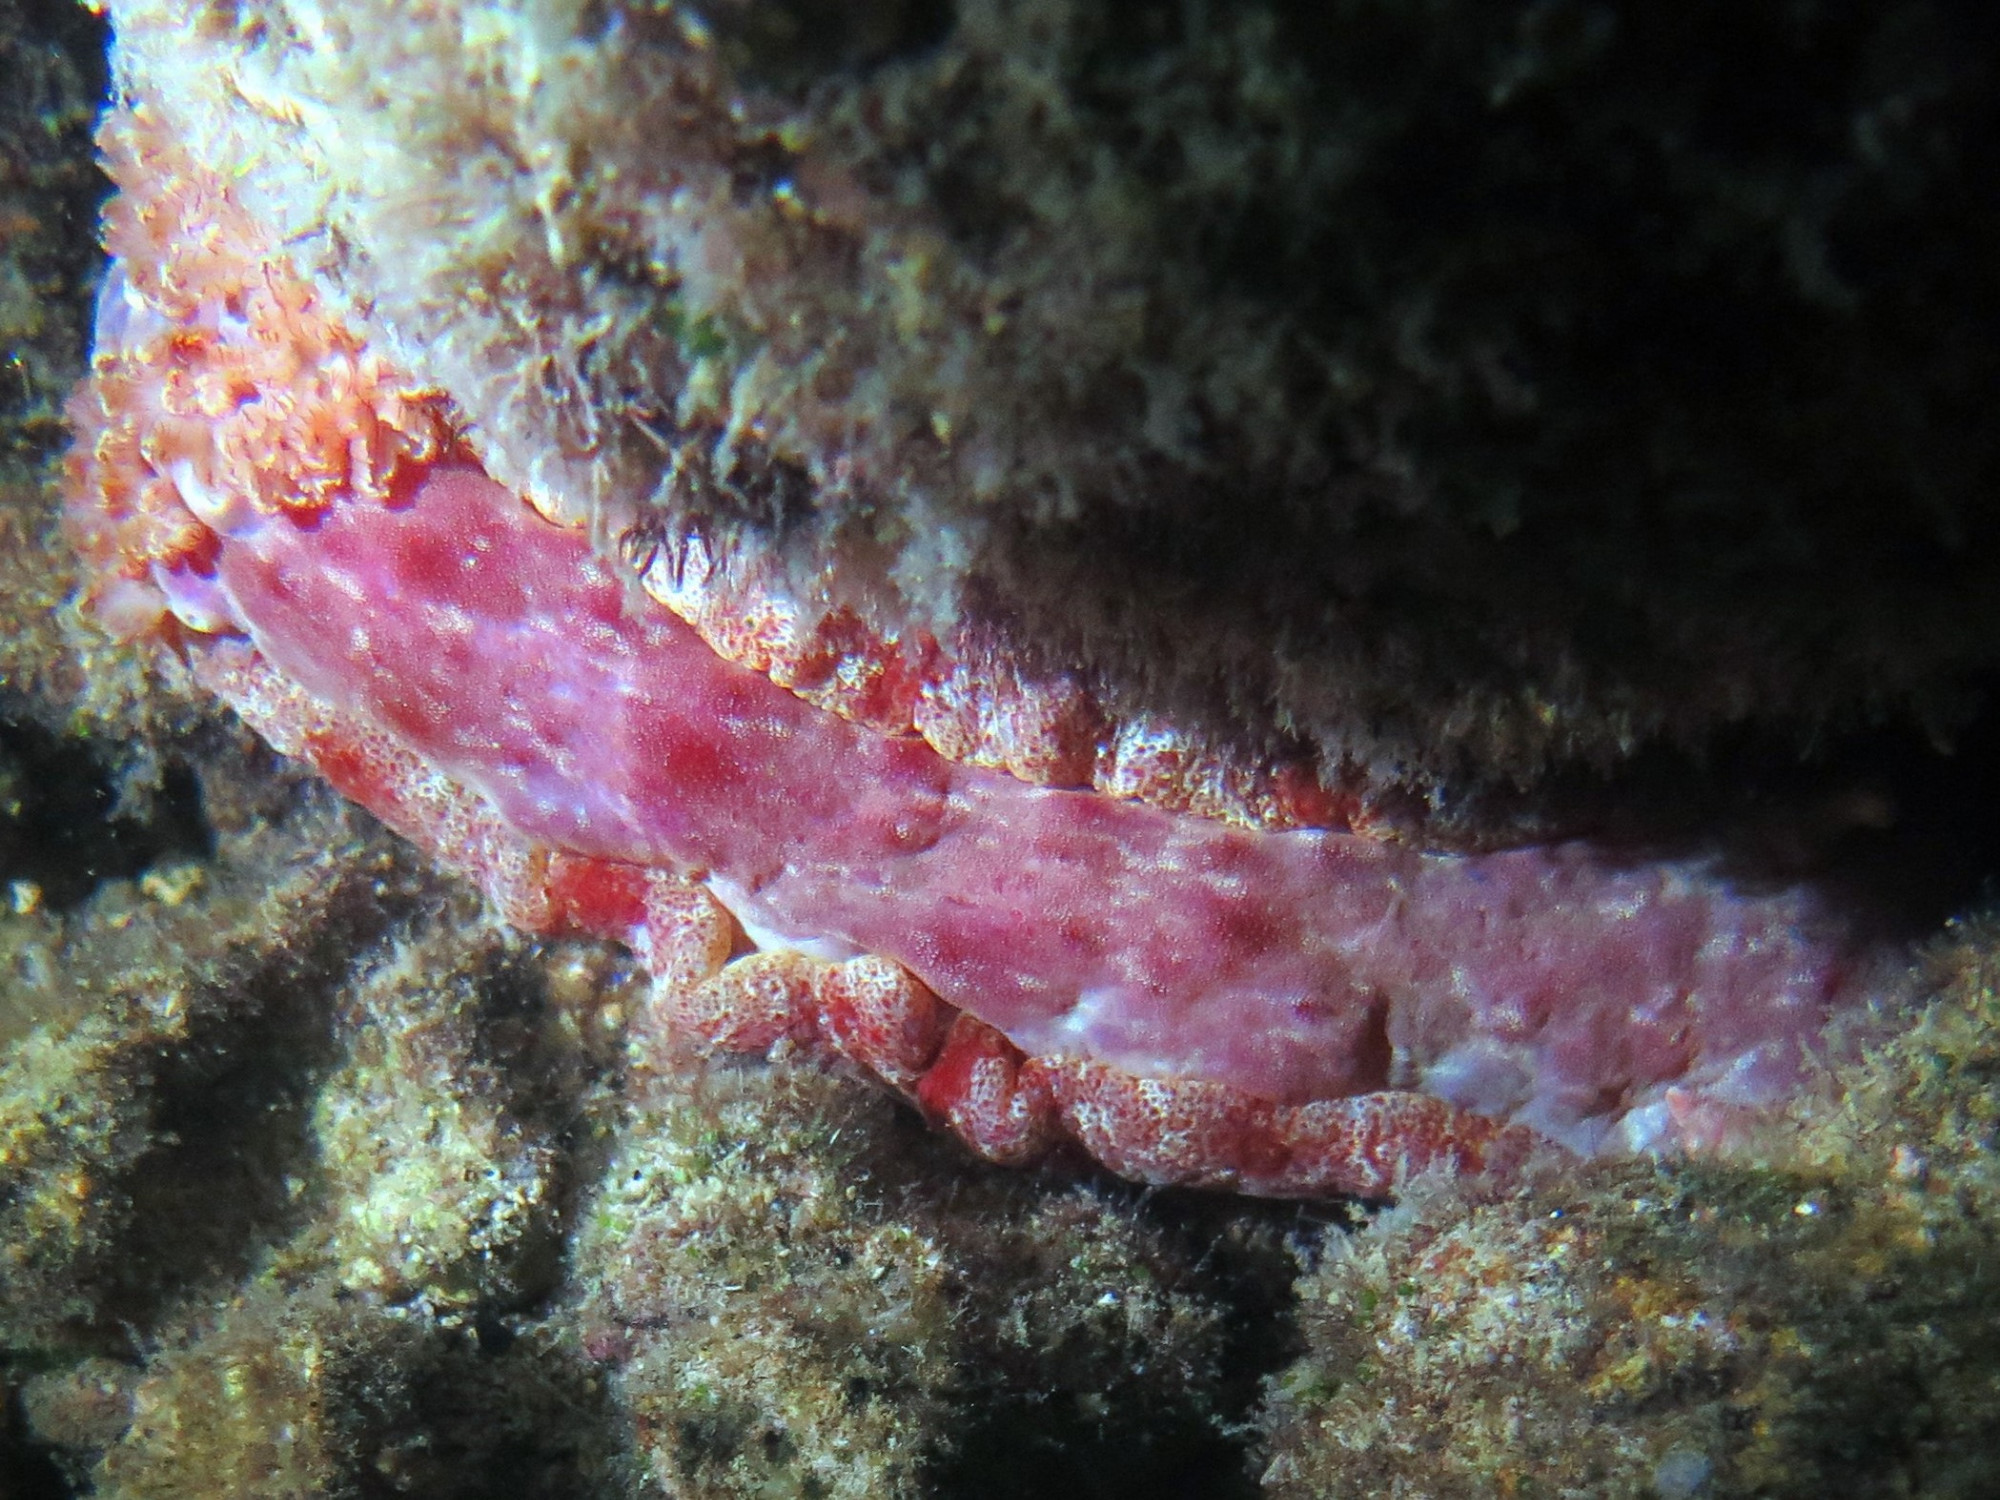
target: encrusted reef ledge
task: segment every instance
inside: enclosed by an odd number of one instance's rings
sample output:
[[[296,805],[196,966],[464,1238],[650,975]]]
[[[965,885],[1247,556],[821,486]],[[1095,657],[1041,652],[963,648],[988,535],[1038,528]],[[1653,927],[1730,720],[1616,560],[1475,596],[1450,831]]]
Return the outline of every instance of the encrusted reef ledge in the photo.
[[[91,286],[88,135],[104,40],[85,12],[0,12],[0,75],[33,83],[0,103],[0,330],[0,1189],[0,1494],[38,1499],[239,1496],[896,1497],[1244,1495],[1983,1496],[2000,1476],[2000,1095],[2000,928],[1970,906],[1921,949],[1923,1002],[1772,1136],[1762,1160],[1599,1162],[1476,1199],[1442,1178],[1413,1183],[1398,1205],[1274,1205],[1141,1189],[1066,1163],[1027,1173],[981,1166],[876,1088],[811,1057],[699,1061],[628,1037],[642,981],[623,951],[583,940],[532,941],[495,926],[477,893],[265,748],[194,688],[174,651],[114,645],[72,605],[79,578],[56,521],[53,416],[78,373]],[[1152,43],[1134,6],[711,6],[711,45],[775,93],[806,99],[829,72],[917,102],[947,87],[951,44],[997,131],[1007,82],[1056,76],[1065,38],[1092,37],[1102,78],[1142,82]],[[1945,724],[1995,644],[1979,609],[1949,625],[1980,559],[1965,555],[1926,589],[1921,566],[1875,580],[1826,632],[1826,675],[1789,676],[1797,650],[1756,661],[1735,686],[1784,678],[1777,714],[1830,723],[1861,701],[1915,703]],[[1873,48],[1927,87],[1889,92],[1857,149],[1918,201],[1973,159],[1910,123],[1992,64],[1977,46],[1926,72],[1937,26],[1991,38],[1953,6],[1884,4],[1868,43],[1751,6],[1753,38],[1815,60]],[[1589,61],[1630,7],[1435,7],[1440,77],[1503,20],[1523,96]],[[1854,263],[1815,264],[1813,225],[1853,226],[1838,197],[1777,202],[1740,187],[1718,224],[1764,214],[1801,300],[1837,323]],[[1479,722],[1511,773],[1559,741],[1616,740],[1617,713],[1587,685],[1537,711],[1528,692]],[[1165,74],[1168,105],[1232,77],[1243,104],[1287,105],[1286,77],[1231,71],[1299,23],[1288,7],[1241,6],[1207,72]],[[913,180],[957,186],[965,242],[998,257],[1024,184],[963,177],[983,137],[974,128],[907,166]],[[1382,366],[1412,401],[1501,401],[1522,372],[1480,365],[1476,338],[1438,365],[1420,322]],[[1944,439],[1926,451],[1937,528],[1983,536],[1977,455]],[[1827,605],[1807,561],[1769,601],[1786,629]],[[1395,40],[1417,23],[1387,8],[1340,4],[1326,13]],[[1648,723],[1708,721],[1670,669]],[[1961,433],[1912,394],[1897,432]],[[1451,490],[1418,529],[1456,535],[1465,491]],[[1887,796],[1853,794],[1842,829],[1880,822]],[[1116,195],[1092,198],[1078,224],[1127,222]],[[1787,527],[1757,512],[1741,560]],[[727,330],[671,329],[697,355]],[[1383,741],[1441,712],[1420,698]],[[199,16],[233,27],[251,8],[212,6]],[[1898,598],[1921,606],[1870,634]],[[1960,338],[1920,317],[1909,337]]]

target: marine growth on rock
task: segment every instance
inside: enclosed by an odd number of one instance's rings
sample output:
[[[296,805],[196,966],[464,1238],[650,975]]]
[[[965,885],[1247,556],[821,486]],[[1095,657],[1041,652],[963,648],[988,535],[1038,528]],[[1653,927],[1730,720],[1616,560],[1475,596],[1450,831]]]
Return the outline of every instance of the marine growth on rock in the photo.
[[[1247,0],[1221,7],[1092,0],[118,0],[1,10],[0,204],[0,1194],[0,1492],[134,1497],[375,1493],[967,1499],[997,1494],[1985,1496],[2000,1465],[1996,1109],[2000,934],[1971,885],[1992,863],[1996,719],[1976,710],[2000,657],[2000,449],[1986,413],[1999,373],[2000,18],[1958,0],[1805,8],[1784,0]]]
[[[1783,1106],[1888,972],[1807,889],[1743,890],[1699,859],[1644,864],[1573,842],[1479,853],[1428,852],[1356,830],[1362,808],[1313,763],[1217,757],[1167,718],[1121,715],[1081,685],[947,629],[883,625],[798,590],[780,564],[640,495],[569,493],[563,463],[530,468],[554,482],[509,487],[488,469],[496,435],[371,333],[369,309],[298,255],[301,181],[259,175],[266,128],[286,137],[339,129],[306,88],[328,42],[250,32],[203,97],[167,86],[184,17],[137,6],[122,17],[121,105],[102,140],[116,184],[92,378],[75,402],[70,517],[100,615],[125,632],[165,632],[249,723],[479,885],[505,919],[532,932],[585,932],[625,942],[657,980],[642,1028],[737,1050],[821,1044],[857,1062],[993,1160],[1025,1163],[1068,1143],[1135,1178],[1279,1195],[1382,1194],[1425,1167],[1510,1167],[1540,1140],[1581,1152],[1716,1146]],[[650,67],[704,52],[693,33],[632,44]],[[340,238],[331,222],[303,231],[323,253]]]

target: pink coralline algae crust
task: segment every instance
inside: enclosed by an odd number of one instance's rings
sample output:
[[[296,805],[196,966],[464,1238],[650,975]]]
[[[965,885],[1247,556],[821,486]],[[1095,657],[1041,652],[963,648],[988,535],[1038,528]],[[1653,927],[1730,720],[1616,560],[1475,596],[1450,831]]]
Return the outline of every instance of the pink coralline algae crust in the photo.
[[[1868,993],[1868,969],[1807,892],[1742,893],[1697,864],[1619,865],[1581,844],[1473,856],[1430,855],[1338,830],[1285,827],[1333,799],[1296,790],[1259,830],[1168,810],[1205,776],[1142,726],[1099,725],[1092,705],[1009,688],[991,699],[964,654],[909,652],[821,624],[807,649],[740,587],[675,592],[646,558],[644,587],[484,474],[442,395],[411,387],[303,285],[228,194],[132,111],[112,118],[105,141],[119,185],[93,378],[73,410],[72,522],[105,618],[181,640],[204,680],[268,739],[481,885],[502,917],[531,932],[585,932],[626,943],[657,980],[643,1028],[717,1047],[822,1046],[856,1061],[994,1161],[1029,1162],[1068,1142],[1130,1177],[1275,1195],[1384,1194],[1413,1171],[1507,1167],[1541,1137],[1581,1151],[1711,1145],[1783,1103],[1810,1067],[1815,1038]],[[1023,754],[1028,781],[990,767],[995,736],[1055,750]],[[1106,781],[1147,801],[1029,782]],[[675,587],[692,588],[685,549],[670,559]]]
[[[1310,827],[1367,828],[1376,816],[1358,786],[1326,786],[1309,757],[1254,757],[1219,749],[1146,714],[1114,715],[1071,673],[1027,668],[999,644],[964,626],[945,642],[924,631],[886,634],[869,629],[847,609],[816,606],[795,596],[773,561],[738,551],[719,555],[696,526],[672,527],[650,518],[629,546],[647,592],[687,621],[717,653],[764,675],[822,707],[887,734],[916,735],[953,762],[999,769],[1034,785],[1082,788],[1264,830]]]

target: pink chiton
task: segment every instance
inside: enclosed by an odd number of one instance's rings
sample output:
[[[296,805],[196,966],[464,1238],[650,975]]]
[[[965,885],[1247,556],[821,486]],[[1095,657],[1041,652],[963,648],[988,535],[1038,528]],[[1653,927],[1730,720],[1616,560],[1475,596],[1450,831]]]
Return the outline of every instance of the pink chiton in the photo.
[[[1070,682],[1036,684],[959,642],[875,635],[835,610],[815,616],[683,535],[661,545],[596,548],[562,496],[533,505],[492,479],[447,396],[401,373],[298,274],[270,233],[139,104],[111,116],[103,140],[116,183],[93,375],[75,400],[70,515],[100,616],[125,633],[161,633],[256,730],[481,886],[503,918],[534,933],[584,932],[626,943],[656,979],[644,1027],[732,1050],[806,1044],[846,1055],[994,1161],[1025,1162],[1073,1146],[1133,1178],[1274,1195],[1383,1194],[1414,1170],[1505,1167],[1542,1139],[1579,1152],[1707,1146],[1781,1106],[1815,1065],[1816,1040],[1871,993],[1876,969],[1809,890],[1741,891],[1702,862],[1624,863],[1579,842],[1478,854],[1431,853],[1354,832],[1340,799],[1300,768],[1216,769],[1160,724],[1115,722]]]

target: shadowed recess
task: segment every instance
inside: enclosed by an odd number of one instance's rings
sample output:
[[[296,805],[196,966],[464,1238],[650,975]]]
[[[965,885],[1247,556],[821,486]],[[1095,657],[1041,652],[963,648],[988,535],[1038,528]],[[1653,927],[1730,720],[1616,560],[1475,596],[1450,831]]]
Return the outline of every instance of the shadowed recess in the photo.
[[[114,775],[88,745],[56,735],[32,721],[0,713],[0,883],[34,888],[37,901],[59,911],[75,907],[106,881],[134,878],[158,863],[212,858],[214,840],[204,818],[195,777],[185,766],[171,764],[142,812],[122,807]]]
[[[1065,1340],[1016,1361],[965,1372],[964,1425],[953,1428],[952,1447],[929,1465],[927,1493],[937,1500],[1008,1500],[1019,1495],[1057,1495],[1080,1500],[1250,1500],[1260,1492],[1254,1419],[1267,1378],[1285,1367],[1304,1347],[1293,1320],[1295,1265],[1280,1236],[1302,1248],[1355,1222],[1352,1210],[1336,1205],[1244,1204],[1178,1191],[1141,1194],[1122,1184],[1106,1183],[1104,1192],[1131,1195],[1140,1214],[1181,1242],[1193,1277],[1178,1293],[1211,1302],[1221,1314],[1222,1339],[1204,1379],[1160,1387],[1143,1359],[1127,1370]],[[1271,1235],[1242,1231],[1251,1219]]]

